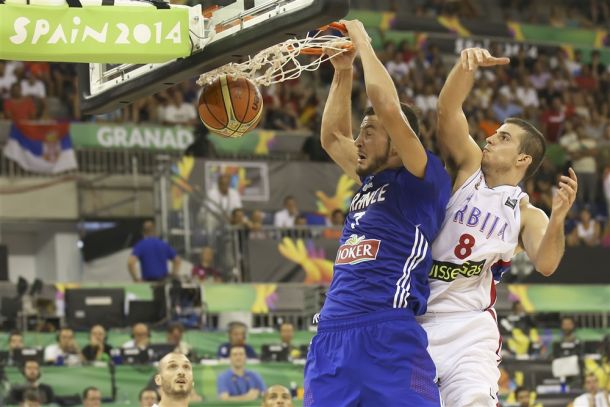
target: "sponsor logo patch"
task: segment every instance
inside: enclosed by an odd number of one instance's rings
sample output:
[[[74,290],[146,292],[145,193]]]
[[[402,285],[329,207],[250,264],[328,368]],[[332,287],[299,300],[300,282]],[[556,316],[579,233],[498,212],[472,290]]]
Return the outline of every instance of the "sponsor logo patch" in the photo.
[[[459,275],[469,278],[469,277],[478,276],[481,274],[485,259],[477,262],[473,261],[468,261],[461,264],[456,264],[448,262],[442,262],[434,261],[431,270],[429,274],[429,278],[448,282],[454,281]]]
[[[367,261],[375,260],[377,256],[381,242],[380,240],[374,239],[366,239],[365,236],[358,236],[354,234],[343,245],[339,247],[336,259],[334,263],[338,265],[349,264],[356,264]]]

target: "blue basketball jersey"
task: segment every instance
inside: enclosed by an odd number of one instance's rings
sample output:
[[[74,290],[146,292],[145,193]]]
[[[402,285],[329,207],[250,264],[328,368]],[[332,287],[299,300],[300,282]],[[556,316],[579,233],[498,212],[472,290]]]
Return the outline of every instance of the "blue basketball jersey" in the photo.
[[[438,233],[444,219],[445,209],[451,194],[451,180],[439,158],[429,152],[424,179],[414,176],[404,168],[389,169],[362,179],[362,185],[351,201],[334,266],[334,276],[320,315],[320,320],[351,317],[377,311],[398,308],[410,308],[416,316],[425,313],[429,294],[428,273],[431,266],[431,243]]]

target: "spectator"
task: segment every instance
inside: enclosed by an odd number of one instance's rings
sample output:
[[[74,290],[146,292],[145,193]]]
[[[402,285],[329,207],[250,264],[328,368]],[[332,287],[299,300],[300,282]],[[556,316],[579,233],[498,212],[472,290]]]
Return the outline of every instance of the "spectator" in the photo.
[[[585,393],[575,398],[573,403],[573,407],[610,407],[610,400],[608,396],[608,392],[600,390],[597,375],[590,373],[585,376]]]
[[[592,219],[590,210],[585,206],[580,212],[576,227],[567,238],[568,245],[573,246],[583,245],[584,246],[596,246],[600,244],[601,232],[599,223],[594,219]]]
[[[386,67],[387,71],[394,80],[396,82],[400,82],[403,76],[408,75],[409,71],[409,66],[405,61],[401,52],[394,52],[393,58],[386,63]]]
[[[134,281],[160,281],[165,279],[168,275],[168,269],[167,264],[168,260],[172,260],[172,276],[178,277],[181,260],[171,246],[156,236],[155,223],[152,221],[146,221],[142,227],[143,239],[136,244],[128,260],[128,269]],[[138,276],[136,265],[139,260],[142,277]]]
[[[51,386],[40,382],[41,376],[40,366],[36,360],[26,360],[21,372],[25,379],[25,384],[16,384],[11,387],[8,395],[6,401],[7,404],[18,404],[23,402],[27,391],[33,391],[37,393],[40,404],[49,404],[54,402],[54,392]]]
[[[275,213],[274,218],[274,226],[281,228],[289,228],[294,226],[296,217],[299,213],[298,206],[295,198],[289,195],[284,198],[284,209],[281,210]]]
[[[261,407],[293,407],[292,400],[290,391],[286,387],[279,385],[271,385],[264,393],[262,402]]]
[[[299,348],[293,344],[294,332],[294,327],[292,323],[287,322],[283,322],[280,326],[279,330],[281,342],[281,347],[288,349],[288,353],[291,359],[297,359],[301,358],[301,353]]]
[[[68,328],[61,328],[56,337],[57,342],[55,344],[51,344],[46,347],[44,353],[44,362],[60,365],[74,365],[80,363],[80,352],[74,337],[74,333],[72,329]]]
[[[45,85],[42,81],[32,74],[33,73],[28,72],[25,79],[22,79],[20,84],[21,88],[21,94],[26,97],[30,96],[38,100],[46,99],[46,90]]]
[[[497,101],[492,104],[492,109],[494,113],[494,118],[500,122],[504,122],[507,118],[515,116],[519,116],[523,112],[522,108],[514,103],[510,102],[508,98],[504,94],[500,94],[497,99]]]
[[[145,388],[140,391],[139,395],[139,399],[140,407],[152,407],[159,402],[159,396],[156,390],[148,388]]]
[[[582,352],[582,346],[580,340],[575,336],[576,326],[574,318],[569,316],[564,316],[561,320],[561,326],[562,336],[560,342],[555,345],[555,357],[561,357],[573,355],[580,355]]]
[[[236,227],[236,228],[247,229],[249,228],[250,224],[245,214],[244,210],[241,208],[236,208],[231,212],[230,225]]]
[[[15,360],[14,354],[16,350],[20,350],[24,348],[23,336],[21,332],[17,330],[14,330],[10,332],[8,339],[8,353],[9,351],[8,360],[8,365],[13,365]]]
[[[166,106],[163,114],[164,122],[171,125],[192,125],[196,124],[197,114],[193,104],[185,103],[183,95],[179,89],[174,92],[170,103]]]
[[[175,346],[174,352],[183,354],[187,356],[191,353],[192,347],[187,342],[183,340],[184,330],[184,326],[180,323],[169,323],[167,330],[166,342]]]
[[[423,92],[415,97],[415,104],[421,111],[423,116],[430,111],[436,111],[437,101],[438,103],[438,97],[435,91],[434,86],[430,84],[425,84]]]
[[[540,350],[540,338],[534,320],[526,313],[524,308],[520,301],[515,301],[512,306],[512,312],[507,317],[500,320],[499,327],[503,337],[508,335],[507,345],[512,354],[519,356],[524,356],[536,353]]]
[[[257,358],[258,356],[252,347],[246,343],[247,326],[241,322],[231,322],[228,327],[228,334],[229,342],[224,343],[219,346],[217,353],[217,358],[228,358],[230,354],[230,351],[233,346],[240,346],[244,348],[248,358]]]
[[[330,225],[333,227],[325,229],[323,233],[323,237],[327,239],[337,240],[341,238],[342,233],[342,229],[344,225],[345,221],[345,216],[344,212],[340,209],[336,209],[331,212],[330,218]]]
[[[543,127],[543,132],[547,141],[554,143],[558,140],[561,133],[562,125],[566,119],[567,116],[566,109],[563,105],[559,96],[552,99],[550,107],[542,113],[541,120]]]
[[[217,185],[208,191],[207,199],[211,210],[217,213],[223,217],[223,219],[228,221],[233,210],[237,208],[241,208],[242,206],[240,195],[237,189],[231,187],[232,176],[227,173],[218,175]]]
[[[0,100],[10,97],[10,92],[13,84],[15,84],[17,80],[15,76],[7,72],[6,68],[6,64],[4,61],[0,61]]]
[[[90,329],[89,338],[89,343],[82,350],[82,356],[84,361],[108,361],[110,358],[110,352],[113,347],[106,342],[106,330],[102,325],[96,324]]]
[[[201,249],[199,263],[194,265],[191,273],[192,277],[196,278],[202,282],[207,280],[217,282],[222,282],[222,273],[214,266],[215,260],[214,262],[215,255],[214,250],[210,246],[206,246]]]
[[[11,86],[10,97],[9,99],[4,100],[3,106],[4,116],[7,120],[11,120],[17,122],[35,119],[37,110],[34,102],[32,98],[28,96],[22,96],[20,84],[16,83]]]
[[[29,389],[24,392],[23,400],[19,403],[19,407],[39,407],[41,406],[41,402],[39,392],[33,389]]]
[[[595,204],[597,197],[598,180],[597,171],[597,164],[595,158],[597,154],[597,141],[589,136],[584,130],[581,125],[575,129],[576,138],[572,137],[569,138],[565,137],[561,139],[561,144],[566,150],[572,162],[572,166],[577,175],[579,184],[578,188],[576,201],[578,205],[588,204],[591,205]]]
[[[238,345],[233,345],[230,351],[230,368],[218,376],[217,383],[217,392],[220,400],[231,401],[249,401],[256,400],[265,390],[265,385],[261,376],[257,373],[246,369],[246,350],[244,346]]]
[[[515,390],[515,395],[517,404],[521,407],[542,407],[541,403],[536,403],[535,399],[535,395],[532,391],[525,387],[517,387]]]
[[[198,395],[195,399],[196,392],[194,390],[193,372],[191,363],[185,355],[177,353],[170,353],[162,358],[158,367],[158,372],[155,376],[154,381],[159,388],[160,400],[161,398],[160,407],[187,407],[190,401],[202,401]]]
[[[269,237],[267,231],[263,230],[265,215],[263,211],[259,210],[254,210],[251,215],[249,229],[248,237],[251,239],[265,239]]]
[[[98,388],[92,386],[85,388],[82,395],[83,407],[100,407],[102,399],[101,392]]]
[[[122,348],[137,348],[143,351],[147,349],[150,345],[150,332],[149,328],[146,324],[142,323],[137,323],[133,325],[132,330],[131,337],[132,339],[126,342],[122,346]]]

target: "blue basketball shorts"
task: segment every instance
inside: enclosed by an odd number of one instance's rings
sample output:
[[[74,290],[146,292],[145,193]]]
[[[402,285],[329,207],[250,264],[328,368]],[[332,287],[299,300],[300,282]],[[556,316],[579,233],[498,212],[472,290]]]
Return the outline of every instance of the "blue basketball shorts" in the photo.
[[[307,359],[304,382],[305,391],[303,407],[437,407],[441,405],[439,391],[436,382],[436,369],[427,351],[428,343],[426,333],[416,321],[411,310],[405,309],[392,309],[347,319],[321,321],[318,327],[318,334],[313,338]]]

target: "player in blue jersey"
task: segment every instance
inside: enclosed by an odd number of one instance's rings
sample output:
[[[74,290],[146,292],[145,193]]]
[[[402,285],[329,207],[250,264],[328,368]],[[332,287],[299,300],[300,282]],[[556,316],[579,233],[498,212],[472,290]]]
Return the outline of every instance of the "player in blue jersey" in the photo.
[[[410,108],[401,104],[391,78],[375,54],[365,30],[359,21],[345,22],[355,49],[332,58],[335,74],[322,119],[321,142],[326,151],[347,174],[362,184],[352,200],[340,241],[334,267],[334,276],[321,312],[318,332],[312,342],[305,370],[305,389],[304,406],[344,407],[351,406],[369,407],[440,406],[440,397],[435,381],[436,370],[427,350],[427,336],[414,317],[425,312],[429,292],[428,275],[431,265],[430,244],[440,229],[451,190],[450,179],[439,159],[425,150],[418,137],[419,128],[416,116]],[[353,140],[351,124],[352,67],[356,51],[362,60],[367,95],[372,105],[366,112],[357,139]]]

